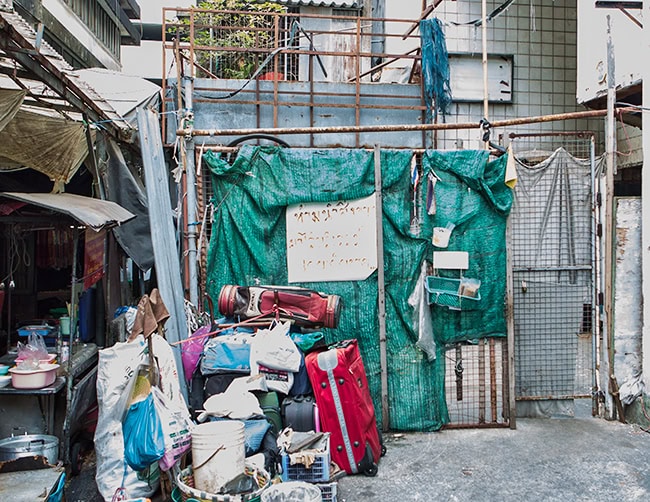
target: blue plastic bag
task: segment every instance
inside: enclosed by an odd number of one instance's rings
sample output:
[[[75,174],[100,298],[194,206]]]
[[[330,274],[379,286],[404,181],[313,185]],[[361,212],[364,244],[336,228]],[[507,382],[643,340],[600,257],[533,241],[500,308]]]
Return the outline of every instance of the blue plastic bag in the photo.
[[[125,461],[134,471],[141,471],[162,458],[165,452],[164,435],[161,422],[155,408],[152,394],[149,394],[144,400],[134,403],[130,406],[122,423]]]
[[[247,333],[238,333],[230,335],[224,335],[218,336],[207,341],[204,347],[203,354],[200,365],[201,373],[204,375],[227,372],[240,372],[248,375],[251,371],[250,363],[251,343],[254,335]]]

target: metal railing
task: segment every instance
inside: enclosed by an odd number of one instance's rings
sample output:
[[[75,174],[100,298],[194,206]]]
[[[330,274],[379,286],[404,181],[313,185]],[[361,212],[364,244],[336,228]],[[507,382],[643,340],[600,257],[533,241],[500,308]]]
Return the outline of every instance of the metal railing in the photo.
[[[334,108],[351,110],[355,118],[354,125],[361,125],[361,110],[418,110],[424,122],[426,108],[421,93],[389,93],[379,86],[374,90],[362,89],[362,84],[398,82],[420,85],[420,37],[409,32],[416,20],[364,18],[359,15],[321,15],[292,12],[281,6],[279,12],[237,11],[197,9],[163,9],[164,55],[163,87],[166,92],[162,110],[180,109],[181,97],[168,84],[178,82],[184,76],[194,78],[195,103],[205,99],[223,99],[230,105],[254,105],[258,107],[258,126],[260,122],[259,113],[268,114],[272,106],[273,126],[278,127],[278,106],[303,106],[307,103],[312,113],[319,108]],[[346,83],[342,92],[318,84],[322,82]],[[260,92],[260,81],[269,81],[263,89],[272,88],[271,92]],[[170,68],[175,68],[175,74],[169,74]],[[287,86],[287,82],[303,84]]]

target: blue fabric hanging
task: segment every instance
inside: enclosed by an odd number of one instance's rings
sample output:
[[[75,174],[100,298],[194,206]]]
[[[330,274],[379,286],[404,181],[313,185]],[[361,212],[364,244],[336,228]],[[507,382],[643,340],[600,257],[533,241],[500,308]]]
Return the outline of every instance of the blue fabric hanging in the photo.
[[[443,115],[447,113],[452,100],[450,85],[450,76],[448,55],[445,38],[440,21],[436,18],[420,20],[420,31],[422,58],[422,68],[424,95],[427,112],[427,121],[432,122],[439,112]]]

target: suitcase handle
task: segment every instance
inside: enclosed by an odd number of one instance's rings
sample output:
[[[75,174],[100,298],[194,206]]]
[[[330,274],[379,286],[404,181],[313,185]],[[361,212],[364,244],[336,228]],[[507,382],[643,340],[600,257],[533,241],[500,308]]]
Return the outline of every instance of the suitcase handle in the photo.
[[[347,340],[338,341],[333,343],[328,346],[329,349],[344,349],[358,342],[357,341],[356,339],[345,339]]]

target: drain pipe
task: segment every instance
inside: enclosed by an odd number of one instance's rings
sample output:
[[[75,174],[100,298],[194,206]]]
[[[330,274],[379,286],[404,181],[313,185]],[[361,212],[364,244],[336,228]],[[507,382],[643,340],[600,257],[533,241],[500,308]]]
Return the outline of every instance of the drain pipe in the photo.
[[[185,129],[188,133],[183,137],[185,153],[184,157],[186,182],[186,210],[188,275],[189,299],[193,306],[199,307],[197,256],[197,215],[197,204],[195,154],[195,144],[193,132],[193,85],[192,68],[184,77],[184,96],[185,100],[184,119]]]

